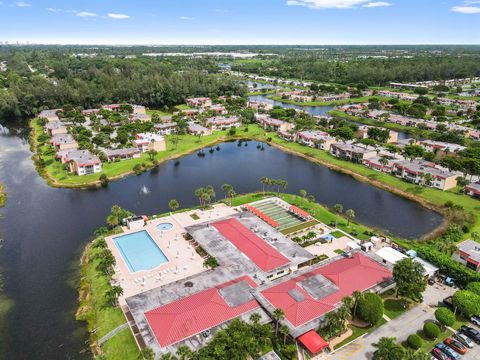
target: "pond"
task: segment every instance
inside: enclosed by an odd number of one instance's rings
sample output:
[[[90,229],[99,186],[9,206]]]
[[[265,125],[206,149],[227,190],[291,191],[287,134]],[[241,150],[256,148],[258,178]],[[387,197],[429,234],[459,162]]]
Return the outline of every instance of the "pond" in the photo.
[[[260,177],[281,178],[288,180],[288,192],[297,193],[303,187],[320,202],[330,205],[342,203],[345,209],[355,209],[357,220],[403,237],[416,237],[428,232],[441,223],[442,217],[408,200],[357,181],[351,177],[314,164],[294,155],[266,146],[264,151],[257,148],[257,142],[247,142],[239,146],[236,142],[221,144],[219,151],[206,152],[203,158],[194,154],[180,158],[178,165],[171,161],[139,176],[132,176],[112,183],[106,188],[95,190],[75,190],[51,188],[36,172],[31,160],[31,153],[23,131],[17,136],[13,130],[9,135],[5,132],[0,137],[0,179],[6,186],[8,201],[6,208],[0,210],[0,238],[5,239],[0,255],[1,271],[5,278],[5,292],[16,303],[8,322],[7,345],[1,351],[6,359],[71,359],[88,358],[85,330],[81,323],[75,321],[74,316],[77,305],[77,294],[74,280],[81,252],[95,229],[103,225],[112,205],[117,204],[140,215],[147,215],[167,212],[169,199],[177,199],[182,207],[194,206],[199,202],[193,193],[196,188],[210,184],[215,187],[217,198],[222,198],[221,184],[231,183],[238,194],[261,189]]]
[[[306,112],[313,116],[327,116],[329,111],[335,108],[335,106],[303,106],[285,103],[271,99],[265,95],[256,95],[254,96],[250,96],[248,100],[259,102],[267,103],[277,106],[285,108],[292,108],[305,111]],[[399,140],[404,140],[413,136],[403,131],[397,131]],[[349,121],[359,126],[365,125],[359,122]]]

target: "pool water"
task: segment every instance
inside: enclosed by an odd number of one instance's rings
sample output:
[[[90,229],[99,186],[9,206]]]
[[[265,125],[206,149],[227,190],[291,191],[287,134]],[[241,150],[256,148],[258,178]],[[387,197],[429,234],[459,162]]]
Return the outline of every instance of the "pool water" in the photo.
[[[130,272],[134,272],[151,270],[159,266],[164,263],[168,262],[168,259],[151,237],[147,231],[145,230],[113,238],[114,243],[120,252]]]
[[[156,226],[156,228],[160,231],[164,231],[171,230],[173,228],[173,224],[171,223],[161,223]]]

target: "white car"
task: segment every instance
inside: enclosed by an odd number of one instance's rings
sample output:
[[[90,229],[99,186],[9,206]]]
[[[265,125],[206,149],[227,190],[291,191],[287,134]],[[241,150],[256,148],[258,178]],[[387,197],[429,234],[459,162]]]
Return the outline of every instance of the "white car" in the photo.
[[[458,332],[452,336],[464,345],[469,348],[473,348],[474,346],[474,344],[472,340],[464,334]]]
[[[472,316],[470,320],[471,323],[477,326],[480,326],[480,317],[478,316]]]

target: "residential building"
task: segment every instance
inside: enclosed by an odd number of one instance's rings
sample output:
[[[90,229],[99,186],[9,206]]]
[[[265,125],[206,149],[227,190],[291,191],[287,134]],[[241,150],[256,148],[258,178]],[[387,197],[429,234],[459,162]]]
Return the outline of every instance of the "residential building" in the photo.
[[[360,139],[365,139],[369,137],[368,133],[369,129],[374,128],[376,128],[374,126],[362,125],[360,126],[359,126],[357,132],[356,130],[355,136]],[[387,130],[389,132],[389,136],[387,140],[387,143],[394,143],[398,141],[398,135],[397,131]],[[386,129],[381,129],[384,130]]]
[[[296,138],[297,134],[286,131],[278,130],[277,133],[278,136],[284,140],[289,141],[296,141]]]
[[[49,121],[45,126],[44,131],[50,136],[58,135],[67,134],[67,128],[66,124],[60,121]]]
[[[102,165],[100,160],[97,156],[92,154],[87,150],[77,150],[68,152],[65,156],[65,161],[69,164],[69,168],[70,172],[74,173],[80,176],[92,174],[100,172],[102,169]]]
[[[328,133],[320,131],[302,131],[297,133],[297,137],[296,138],[298,142],[304,145],[321,149],[326,151],[330,150],[332,144],[336,142],[335,138],[330,136]]]
[[[107,149],[103,151],[107,157],[109,162],[110,161],[115,161],[131,159],[140,157],[141,153],[141,152],[138,147],[135,147],[131,148],[111,149]]]
[[[424,185],[437,188],[441,190],[447,190],[453,188],[457,185],[457,175],[446,170],[439,168],[436,164],[422,160],[414,160],[410,161],[406,160],[396,162],[393,166],[393,170],[392,173],[396,176],[413,183],[420,185]],[[429,175],[430,179],[427,179]]]
[[[249,101],[248,100],[247,107],[249,108],[256,109],[254,110],[261,111],[269,111],[273,109],[273,104],[265,102]]]
[[[192,124],[189,124],[187,129],[189,134],[197,136],[205,136],[210,135],[212,134],[212,130],[203,126],[199,124],[194,123],[190,123]]]
[[[57,134],[59,135],[54,135],[51,140],[52,145],[58,150],[73,150],[78,149],[78,144],[75,140],[73,136],[70,134]]]
[[[212,111],[217,114],[222,115],[226,115],[228,112],[226,108],[222,105],[213,105],[208,109],[211,111]]]
[[[418,143],[427,151],[431,152],[435,154],[437,158],[442,158],[448,155],[456,155],[460,151],[465,149],[465,147],[457,144],[438,141],[430,140],[426,139],[428,140],[423,140]]]
[[[138,148],[141,153],[152,150],[159,151],[166,151],[166,143],[165,139],[162,135],[151,133],[139,133],[133,141],[133,145]]]
[[[222,117],[217,117],[211,118],[207,120],[207,126],[209,127],[213,130],[223,130],[232,127],[240,127],[241,125],[240,119],[236,116],[233,116],[228,118]]]
[[[374,157],[370,157],[363,160],[363,164],[371,169],[383,172],[387,172],[390,173],[393,169],[394,164],[399,161],[401,160],[397,159],[392,159],[387,157],[377,156],[372,156]]]
[[[170,135],[175,132],[178,126],[179,125],[175,122],[166,122],[164,123],[159,123],[154,125],[154,127],[158,134],[163,135]]]
[[[477,272],[480,270],[480,243],[473,240],[466,240],[457,245],[457,252],[451,256],[456,261]]]
[[[290,123],[285,121],[272,118],[270,116],[266,115],[256,114],[255,117],[256,117],[256,121],[265,129],[271,128],[274,131],[289,131],[293,129],[293,124]]]
[[[207,97],[201,97],[197,98],[187,98],[186,101],[187,105],[197,108],[203,108],[212,106],[212,102],[211,98]]]
[[[45,110],[41,111],[37,117],[41,119],[45,119],[49,121],[60,121],[60,119],[57,114],[58,111],[61,111],[61,109],[47,109],[49,110]]]
[[[480,198],[480,182],[476,182],[465,186],[464,191],[465,189],[466,194],[478,198]]]
[[[371,147],[357,144],[338,142],[331,145],[330,150],[331,154],[336,157],[359,163],[363,163],[365,159],[371,158],[377,155],[377,153],[375,149]]]

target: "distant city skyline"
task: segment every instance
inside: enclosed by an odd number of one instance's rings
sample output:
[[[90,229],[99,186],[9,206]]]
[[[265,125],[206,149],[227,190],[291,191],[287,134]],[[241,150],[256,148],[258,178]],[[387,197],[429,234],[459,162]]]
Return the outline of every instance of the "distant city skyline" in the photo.
[[[65,44],[148,45],[231,45],[293,44],[322,45],[418,44],[480,44],[480,0],[294,0],[147,0],[101,1],[85,0],[78,4],[61,0],[28,1],[0,0],[0,41],[12,43]]]

